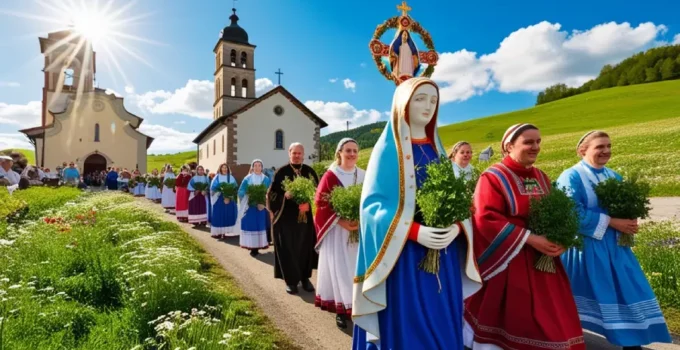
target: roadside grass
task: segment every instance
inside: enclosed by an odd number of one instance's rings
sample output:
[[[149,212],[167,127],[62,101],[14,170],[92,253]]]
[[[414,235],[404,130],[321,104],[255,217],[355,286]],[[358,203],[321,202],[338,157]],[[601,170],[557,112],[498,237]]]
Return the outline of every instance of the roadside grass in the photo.
[[[15,192],[15,196],[29,205],[19,223],[0,222],[0,349],[264,349],[296,349],[294,345],[274,327],[216,263],[177,224],[168,222],[127,195],[120,193],[83,194],[73,189],[32,188],[25,191]]]

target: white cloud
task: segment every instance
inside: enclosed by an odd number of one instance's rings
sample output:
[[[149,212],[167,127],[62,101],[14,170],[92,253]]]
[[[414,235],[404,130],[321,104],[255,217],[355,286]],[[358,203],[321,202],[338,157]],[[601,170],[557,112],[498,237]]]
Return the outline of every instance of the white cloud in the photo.
[[[182,114],[197,118],[208,119],[212,119],[213,114],[214,90],[213,82],[206,80],[189,80],[184,87],[177,89],[173,92],[162,90],[151,91],[138,95],[131,95],[130,97],[137,105],[142,110],[154,114]]]
[[[41,117],[42,102],[38,101],[32,101],[24,105],[12,104],[8,104],[0,102],[0,124],[6,124],[15,126],[21,129],[39,126]]]
[[[324,133],[336,132],[337,131],[346,130],[348,120],[350,123],[350,128],[354,128],[364,124],[376,122],[380,119],[383,113],[374,109],[364,110],[359,110],[347,102],[307,101],[303,104],[329,124],[327,128],[322,129]]]
[[[680,34],[676,34],[674,37],[674,39],[672,43],[674,45],[680,45]]]
[[[617,63],[635,53],[654,45],[657,41],[657,37],[668,30],[664,25],[656,25],[649,22],[633,27],[628,23],[619,24],[612,22],[601,24],[584,31],[575,30],[570,33],[561,29],[561,24],[544,21],[537,24],[516,30],[504,39],[495,52],[478,57],[476,53],[464,49],[453,53],[447,52],[442,53],[433,77],[441,86],[441,94],[442,102],[462,101],[496,87],[503,92],[538,91],[557,83],[564,83],[570,86],[577,86],[597,76],[603,65]]]
[[[114,90],[107,88],[105,91],[106,94],[112,94],[117,97],[123,97],[123,95]]]
[[[135,91],[134,86],[125,86],[124,91],[128,94],[134,94]]]
[[[35,148],[28,140],[24,134],[18,133],[0,133],[0,150],[8,149],[12,148],[13,149],[29,149],[31,150]]]
[[[20,83],[16,82],[6,81],[0,81],[0,87],[20,87]]]
[[[338,80],[338,78],[332,78],[328,80],[330,81],[328,82],[332,83],[336,83]]]
[[[259,95],[263,94],[267,92],[273,88],[274,86],[273,82],[270,79],[266,78],[262,78],[260,79],[256,79],[255,84],[256,93]]]
[[[351,90],[353,92],[357,91],[356,90],[356,82],[355,82],[348,78],[347,78],[343,80],[343,82],[345,89]]]
[[[191,150],[197,146],[192,142],[198,134],[196,133],[186,133],[167,127],[160,125],[149,124],[143,123],[139,129],[141,132],[155,138],[148,151],[150,153],[167,153]]]

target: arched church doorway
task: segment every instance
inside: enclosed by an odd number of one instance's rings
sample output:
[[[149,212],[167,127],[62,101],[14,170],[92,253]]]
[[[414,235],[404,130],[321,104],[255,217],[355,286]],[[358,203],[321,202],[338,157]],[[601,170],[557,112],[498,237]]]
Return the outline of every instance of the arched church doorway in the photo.
[[[105,170],[107,165],[107,161],[105,157],[99,154],[92,154],[86,158],[84,164],[83,175],[89,174],[95,172],[99,172]]]

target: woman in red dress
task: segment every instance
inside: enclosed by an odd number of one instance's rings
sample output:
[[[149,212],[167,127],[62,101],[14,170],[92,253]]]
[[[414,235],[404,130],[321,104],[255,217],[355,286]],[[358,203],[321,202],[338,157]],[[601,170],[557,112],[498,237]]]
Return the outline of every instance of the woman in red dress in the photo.
[[[531,233],[526,227],[529,212],[530,198],[543,195],[550,190],[550,181],[546,174],[533,166],[540,151],[540,131],[532,124],[517,124],[507,130],[501,143],[504,159],[486,170],[480,177],[474,196],[474,250],[484,284],[481,290],[466,300],[464,338],[466,347],[485,350],[502,349],[536,350],[541,349],[585,349],[583,333],[568,278],[559,258],[554,259],[557,273],[540,272],[533,267],[539,253],[558,258],[565,248],[549,242],[546,238]]]
[[[179,222],[188,222],[189,212],[188,214],[189,204],[189,195],[188,186],[190,181],[192,177],[188,166],[184,165],[181,169],[181,173],[177,176],[175,184],[176,192],[176,202],[175,207],[176,213],[176,217]]]

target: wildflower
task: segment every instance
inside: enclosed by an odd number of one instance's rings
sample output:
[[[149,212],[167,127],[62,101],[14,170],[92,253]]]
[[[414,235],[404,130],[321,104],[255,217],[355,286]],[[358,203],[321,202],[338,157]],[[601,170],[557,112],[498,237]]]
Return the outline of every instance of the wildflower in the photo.
[[[17,289],[23,287],[19,284],[17,284],[10,286],[9,289]]]

